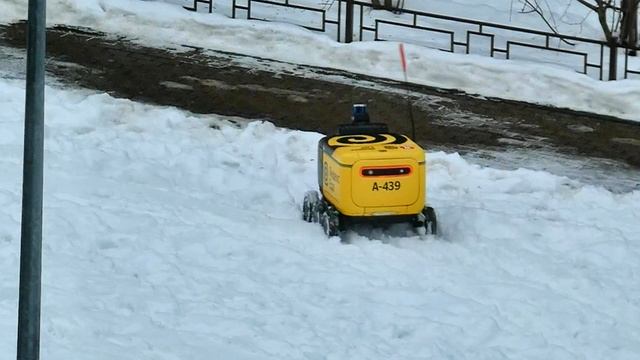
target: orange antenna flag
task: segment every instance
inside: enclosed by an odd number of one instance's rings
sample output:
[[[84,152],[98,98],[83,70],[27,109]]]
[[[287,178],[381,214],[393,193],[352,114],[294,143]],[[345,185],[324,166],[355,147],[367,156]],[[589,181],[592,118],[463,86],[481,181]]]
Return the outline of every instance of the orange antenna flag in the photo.
[[[406,82],[407,78],[407,64],[405,52],[403,43],[400,43],[399,46],[399,50],[401,62],[402,67],[405,79]]]
[[[402,43],[399,44],[399,49],[402,67],[403,70],[406,74],[407,69],[407,65],[404,47],[404,44]]]

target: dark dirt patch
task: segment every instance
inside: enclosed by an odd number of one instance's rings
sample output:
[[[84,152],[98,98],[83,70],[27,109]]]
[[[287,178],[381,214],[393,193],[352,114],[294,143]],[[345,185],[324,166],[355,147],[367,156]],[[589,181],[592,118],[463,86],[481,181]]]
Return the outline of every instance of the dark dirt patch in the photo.
[[[269,64],[281,64],[275,61],[252,59],[265,65],[256,69],[237,59],[248,58],[241,55],[206,51],[196,48],[185,48],[178,51],[148,47],[86,29],[55,27],[48,29],[47,40],[48,71],[62,81],[83,87],[104,91],[116,96],[157,104],[175,106],[198,113],[212,113],[270,120],[279,126],[330,133],[341,123],[348,121],[352,102],[368,102],[372,118],[388,122],[394,131],[410,133],[407,102],[402,95],[406,89],[411,92],[417,137],[426,146],[443,146],[461,151],[490,148],[543,148],[570,154],[619,160],[640,168],[640,125],[606,117],[523,103],[480,98],[459,93],[361,76],[333,70],[312,68],[290,64],[298,72],[268,71]],[[20,48],[25,46],[25,28],[23,23],[0,27],[0,44]],[[382,85],[376,88],[363,85],[369,82]],[[305,72],[328,76],[300,76]],[[330,80],[338,76],[342,81]]]

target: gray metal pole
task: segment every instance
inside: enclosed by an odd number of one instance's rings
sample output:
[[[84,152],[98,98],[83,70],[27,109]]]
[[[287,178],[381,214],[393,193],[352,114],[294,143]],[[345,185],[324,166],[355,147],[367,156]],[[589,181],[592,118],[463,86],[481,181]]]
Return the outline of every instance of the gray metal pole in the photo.
[[[46,21],[46,0],[29,0],[27,39],[27,68],[24,145],[23,186],[21,237],[20,272],[18,322],[17,360],[39,360],[40,338],[41,278],[42,229],[44,128],[44,96]]]

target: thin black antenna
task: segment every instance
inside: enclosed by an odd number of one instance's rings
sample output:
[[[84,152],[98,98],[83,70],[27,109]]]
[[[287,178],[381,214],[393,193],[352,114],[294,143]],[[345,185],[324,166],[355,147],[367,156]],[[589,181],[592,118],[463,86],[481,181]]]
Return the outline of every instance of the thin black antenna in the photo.
[[[415,123],[413,114],[412,105],[410,98],[410,91],[408,87],[409,83],[408,82],[407,67],[407,63],[404,48],[404,44],[400,42],[399,48],[401,63],[404,75],[405,86],[407,86],[406,90],[407,92],[406,96],[408,109],[411,123],[412,135],[412,140],[416,141],[415,127]]]
[[[412,139],[413,141],[417,141],[415,131],[415,124],[411,101],[409,97],[409,89],[407,89],[407,104],[409,112],[410,119],[411,121],[412,135]]]

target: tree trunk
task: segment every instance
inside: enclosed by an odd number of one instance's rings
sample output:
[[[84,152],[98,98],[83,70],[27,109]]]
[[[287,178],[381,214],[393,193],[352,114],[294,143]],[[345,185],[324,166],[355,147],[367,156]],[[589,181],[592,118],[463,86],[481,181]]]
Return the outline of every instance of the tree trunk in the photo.
[[[404,2],[403,1],[397,0],[372,0],[372,4],[374,9],[382,9],[392,11],[397,11],[401,8],[400,4]]]
[[[605,36],[606,41],[610,44],[617,44],[617,39],[613,34],[607,22],[606,13],[606,8],[604,7],[598,7],[596,11],[601,27]]]
[[[622,13],[620,43],[624,46],[635,48],[637,46],[637,22],[638,0],[622,0],[621,7],[623,14]],[[629,51],[630,55],[634,56],[637,54],[634,48]]]

